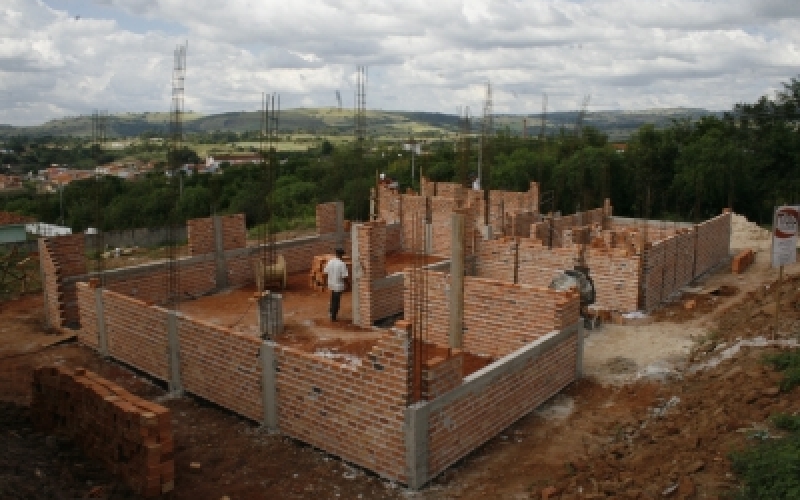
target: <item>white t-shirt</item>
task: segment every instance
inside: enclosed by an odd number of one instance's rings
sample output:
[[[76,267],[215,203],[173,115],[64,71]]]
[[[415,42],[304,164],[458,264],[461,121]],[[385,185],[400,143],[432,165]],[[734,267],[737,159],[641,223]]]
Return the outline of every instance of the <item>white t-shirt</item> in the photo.
[[[342,260],[337,257],[335,257],[328,262],[325,267],[323,272],[328,275],[328,287],[331,291],[340,292],[345,290],[345,285],[344,278],[348,277],[348,273],[346,264]]]

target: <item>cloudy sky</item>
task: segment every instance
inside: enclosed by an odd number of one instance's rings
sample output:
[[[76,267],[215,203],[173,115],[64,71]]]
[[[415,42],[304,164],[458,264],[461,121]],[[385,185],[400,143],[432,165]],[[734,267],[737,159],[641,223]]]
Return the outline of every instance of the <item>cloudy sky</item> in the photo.
[[[355,65],[369,66],[368,108],[456,112],[458,105],[480,110],[486,81],[492,81],[496,112],[539,113],[543,93],[549,94],[549,110],[578,109],[584,95],[591,94],[590,110],[671,107],[700,107],[720,110],[774,91],[782,82],[800,74],[800,0],[400,0],[1,0],[0,5],[0,123],[23,125],[103,109],[110,111],[168,111],[173,52],[177,44],[188,41],[186,108],[205,113],[258,109],[262,91],[281,93],[283,107],[336,105],[335,90],[341,91],[345,107],[352,107]]]

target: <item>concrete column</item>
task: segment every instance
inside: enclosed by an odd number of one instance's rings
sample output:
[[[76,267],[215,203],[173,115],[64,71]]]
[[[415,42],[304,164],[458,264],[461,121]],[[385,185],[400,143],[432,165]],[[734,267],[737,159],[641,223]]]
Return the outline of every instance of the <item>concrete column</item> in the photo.
[[[360,263],[358,233],[359,224],[353,224],[351,228],[351,256],[352,268],[351,287],[352,309],[352,323],[359,326],[361,320],[360,315],[360,306],[359,287],[362,276],[362,271]]]
[[[266,291],[257,299],[258,305],[258,313],[259,329],[262,339],[271,339],[283,332],[284,328],[282,305],[282,295]]]
[[[216,215],[212,217],[214,234],[216,274],[215,275],[217,288],[228,288],[228,280],[227,267],[225,259],[222,225],[222,221],[221,217]]]
[[[169,392],[173,394],[181,394],[183,391],[180,366],[180,349],[178,337],[178,318],[179,312],[172,310],[168,312],[167,330],[168,340],[169,379],[168,384]]]
[[[491,240],[493,237],[493,233],[492,229],[490,225],[485,225],[480,228],[481,236],[484,240]]]
[[[406,461],[408,480],[408,487],[413,490],[419,490],[428,480],[429,445],[428,441],[429,427],[429,408],[425,402],[419,402],[405,409],[404,437],[406,448]]]
[[[376,193],[375,188],[370,188],[370,215],[369,220],[375,220],[377,217],[376,211],[377,207],[376,198]]]
[[[105,320],[104,319],[104,310],[103,289],[99,287],[94,289],[95,295],[95,304],[97,321],[98,345],[99,352],[104,357],[109,357],[109,352],[108,343]]]
[[[450,266],[451,286],[449,297],[449,347],[454,348],[463,348],[464,284],[465,254],[464,250],[465,216],[459,213],[453,213],[451,217],[451,262]]]
[[[424,253],[427,255],[431,255],[433,252],[433,244],[432,223],[424,223],[424,230],[425,231],[424,238]]]
[[[277,406],[277,390],[276,386],[277,364],[277,359],[275,353],[275,343],[270,341],[264,341],[261,346],[260,351],[260,356],[262,372],[262,388],[263,416],[262,425],[267,428],[270,432],[279,432]]]

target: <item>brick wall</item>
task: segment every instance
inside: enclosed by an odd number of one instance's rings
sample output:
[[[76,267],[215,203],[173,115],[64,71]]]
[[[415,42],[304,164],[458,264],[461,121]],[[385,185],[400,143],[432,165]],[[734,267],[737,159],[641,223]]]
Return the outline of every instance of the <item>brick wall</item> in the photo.
[[[519,250],[519,260],[518,283],[545,288],[549,286],[554,276],[559,272],[566,269],[573,269],[578,262],[579,248],[561,248],[555,247],[550,249],[539,241],[532,239],[520,239]]]
[[[182,382],[185,390],[214,402],[239,414],[258,421],[263,418],[263,410],[261,381],[262,373],[259,352],[261,340],[255,336],[240,334],[229,329],[184,316],[178,318],[178,337],[180,348],[181,372]]]
[[[697,225],[695,276],[699,276],[730,256],[730,239],[732,215],[728,210],[727,212]]]
[[[99,348],[99,342],[97,324],[98,324],[95,291],[88,283],[76,283],[76,290],[81,328],[76,331],[77,339],[82,343],[96,350]]]
[[[579,299],[577,294],[524,285],[516,285],[489,279],[466,276],[464,284],[464,325],[463,350],[480,355],[486,355],[496,358],[507,354],[547,333],[565,328],[579,320]],[[423,338],[436,344],[448,345],[449,313],[449,275],[428,270],[427,332],[423,332]],[[410,292],[410,277],[407,273],[404,298],[406,315],[413,310]]]
[[[164,380],[169,379],[167,326],[168,310],[155,306],[150,306],[143,301],[108,290],[104,290],[103,295],[106,332],[108,339],[109,354],[113,357],[128,363],[157,378]],[[78,283],[77,287],[89,287],[84,283]]]
[[[433,477],[496,435],[501,431],[546,401],[576,378],[577,350],[577,337],[574,333],[537,357],[529,357],[523,364],[508,372],[496,375],[489,374],[490,380],[478,389],[465,391],[457,398],[444,404],[435,406],[428,417],[428,460],[427,467],[428,477]]]
[[[337,202],[330,202],[316,205],[316,224],[317,234],[323,234],[336,233],[338,229],[337,220]]]
[[[216,252],[213,217],[206,218],[193,219],[187,220],[187,227],[189,255],[199,255]],[[246,227],[244,214],[234,214],[232,215],[218,216],[221,222],[222,230],[223,250],[230,250],[246,247]]]
[[[422,399],[428,401],[433,400],[457,387],[462,384],[463,376],[462,376],[464,361],[463,353],[455,353],[449,357],[434,357],[425,362],[422,369],[421,382],[421,393]]]
[[[403,482],[407,480],[403,427],[404,421],[404,409],[408,400],[408,334],[400,330],[393,330],[380,339],[365,360],[359,364],[340,362],[280,345],[276,346],[278,410],[279,426],[282,432],[367,468],[386,478]]]
[[[79,321],[79,317],[77,293],[73,284],[64,281],[69,277],[86,274],[87,270],[85,252],[84,234],[75,234],[39,239],[40,264],[43,275],[43,292],[45,299],[45,307],[49,325],[53,327],[61,327],[77,325]]]
[[[494,240],[479,240],[477,244],[476,261],[476,276],[496,280],[513,283],[515,274],[514,269],[516,264],[517,252],[517,243],[515,239],[511,238],[502,238]]]
[[[386,276],[386,253],[385,249],[386,239],[386,226],[385,222],[378,220],[357,225],[358,245],[358,263],[353,265],[358,265],[361,270],[361,276],[358,283],[359,305],[359,316],[361,326],[371,326],[376,320],[381,318],[378,308],[383,301],[385,293],[373,289],[374,282]]]
[[[641,260],[639,256],[629,256],[627,252],[613,249],[609,250],[590,249],[586,250],[586,262],[596,289],[596,304],[601,308],[624,312],[634,311],[638,309]]]

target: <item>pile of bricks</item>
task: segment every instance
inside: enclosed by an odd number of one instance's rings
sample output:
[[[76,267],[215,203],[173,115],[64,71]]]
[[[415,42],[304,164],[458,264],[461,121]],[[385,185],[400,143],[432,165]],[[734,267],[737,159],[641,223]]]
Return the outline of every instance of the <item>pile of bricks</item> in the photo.
[[[327,275],[323,272],[328,262],[336,256],[332,254],[324,254],[320,255],[314,256],[312,262],[311,269],[309,273],[310,281],[310,287],[316,291],[327,291]],[[342,261],[346,264],[348,271],[348,277],[345,281],[346,290],[350,289],[350,277],[352,277],[352,263],[350,257],[343,256]]]
[[[42,431],[61,434],[75,442],[91,457],[102,460],[113,474],[120,475],[136,493],[149,498],[174,490],[173,442],[170,410],[142,399],[96,374],[81,368],[71,369],[64,367],[45,366],[34,370],[31,412],[34,425]]]
[[[28,223],[35,222],[34,218],[18,214],[11,212],[0,212],[0,226],[4,225]]]
[[[752,249],[746,249],[737,254],[732,260],[732,272],[735,274],[739,274],[744,272],[748,267],[754,263],[755,259],[755,254]]]

